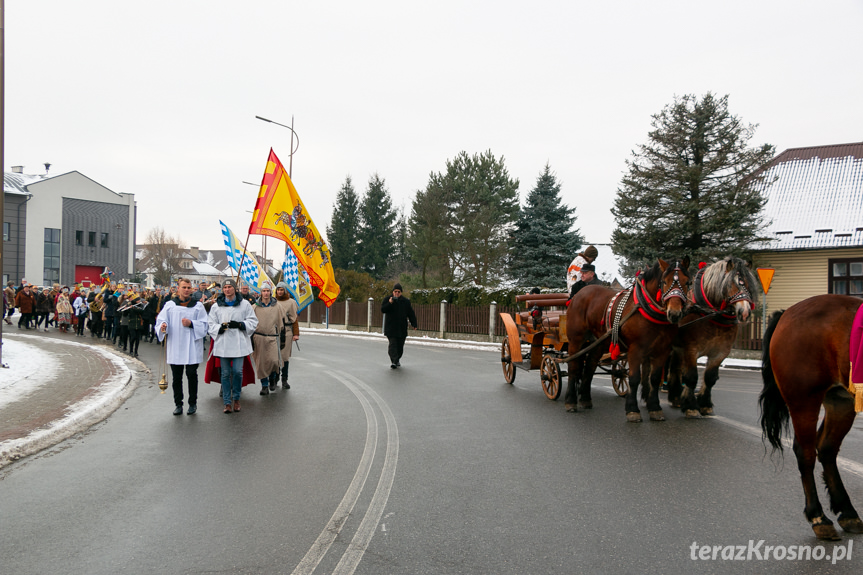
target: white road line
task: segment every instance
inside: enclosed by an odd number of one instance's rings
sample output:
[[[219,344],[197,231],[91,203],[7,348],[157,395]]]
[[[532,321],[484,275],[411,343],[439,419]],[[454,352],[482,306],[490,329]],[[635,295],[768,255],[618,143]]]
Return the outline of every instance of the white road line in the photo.
[[[291,575],[311,575],[326,554],[337,537],[356,503],[362,491],[370,471],[376,450],[378,434],[378,422],[374,411],[368,400],[356,386],[350,382],[345,380],[330,372],[326,372],[346,386],[359,400],[364,410],[367,424],[366,439],[364,451],[352,481],[341,502],[329,521],[304,557],[293,571]]]
[[[384,400],[370,387],[361,381],[346,373],[341,373],[344,379],[351,380],[366,391],[378,405],[385,418],[387,430],[387,446],[385,459],[378,484],[368,509],[353,539],[333,572],[334,575],[352,575],[360,562],[374,534],[383,514],[394,481],[399,449],[399,438],[398,429],[394,415]]]
[[[755,427],[718,415],[712,415],[705,419],[713,419],[739,430],[759,438],[762,438],[762,431]],[[837,459],[837,465],[844,470],[857,476],[863,479],[863,464],[861,464],[840,456]],[[617,395],[611,386],[597,386],[593,389],[598,389],[614,395]],[[782,444],[786,447],[791,448],[793,441],[789,438],[784,438]]]

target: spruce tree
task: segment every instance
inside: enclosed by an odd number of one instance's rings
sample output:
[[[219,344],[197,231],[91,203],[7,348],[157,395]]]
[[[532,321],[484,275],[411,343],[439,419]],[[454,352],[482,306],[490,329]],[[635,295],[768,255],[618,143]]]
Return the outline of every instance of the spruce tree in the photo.
[[[576,220],[575,209],[562,204],[560,193],[560,184],[547,163],[534,187],[528,195],[525,206],[520,212],[511,241],[510,274],[521,285],[552,288],[561,288],[566,286],[566,269],[584,240],[578,229],[573,229]]]
[[[385,182],[378,174],[374,174],[369,180],[368,187],[362,199],[360,207],[360,229],[359,237],[361,270],[378,279],[385,278],[387,271],[387,267],[396,249],[396,213],[392,206],[392,200],[385,186]]]
[[[353,187],[351,177],[347,175],[345,181],[337,195],[330,224],[327,228],[327,237],[331,255],[331,260],[334,268],[349,270],[359,270],[359,232],[360,228],[359,205],[359,198]]]
[[[689,255],[693,261],[714,259],[728,255],[743,255],[749,245],[758,241],[763,224],[762,208],[767,201],[755,185],[759,177],[751,175],[774,155],[774,147],[766,144],[753,148],[746,147],[757,126],[745,124],[728,110],[728,96],[717,98],[708,92],[702,99],[690,94],[678,98],[653,117],[647,144],[639,146],[627,164],[629,172],[624,176],[612,209],[618,227],[611,233],[614,252],[627,258],[627,273],[640,266],[650,265],[658,257]]]

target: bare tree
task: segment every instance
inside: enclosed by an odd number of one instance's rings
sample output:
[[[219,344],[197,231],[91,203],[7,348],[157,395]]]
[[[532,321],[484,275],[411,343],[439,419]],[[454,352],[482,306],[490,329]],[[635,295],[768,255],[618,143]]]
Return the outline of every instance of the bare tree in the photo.
[[[142,257],[139,265],[140,271],[153,275],[155,285],[169,286],[173,275],[180,271],[180,263],[186,247],[179,237],[170,235],[163,229],[157,226],[149,231],[142,247]]]

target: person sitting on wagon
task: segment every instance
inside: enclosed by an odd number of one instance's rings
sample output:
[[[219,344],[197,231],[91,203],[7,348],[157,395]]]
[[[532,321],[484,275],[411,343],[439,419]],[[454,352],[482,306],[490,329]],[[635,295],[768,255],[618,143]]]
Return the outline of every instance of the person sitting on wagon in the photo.
[[[585,265],[593,264],[598,255],[598,251],[595,246],[589,245],[585,250],[577,255],[568,267],[567,274],[567,288],[571,298],[573,294],[572,290],[574,284],[582,279],[582,271]]]
[[[583,264],[581,271],[581,279],[573,284],[570,293],[570,299],[575,296],[576,293],[588,285],[602,285],[602,282],[596,277],[595,268],[592,264]]]

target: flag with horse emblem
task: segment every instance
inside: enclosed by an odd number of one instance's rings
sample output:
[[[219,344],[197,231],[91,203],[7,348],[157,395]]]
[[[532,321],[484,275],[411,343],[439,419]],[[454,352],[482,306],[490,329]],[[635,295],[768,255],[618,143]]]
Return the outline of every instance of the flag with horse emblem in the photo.
[[[246,250],[241,242],[225,224],[220,219],[220,224],[223,238],[226,248],[226,257],[230,266],[235,272],[239,272],[240,278],[248,284],[251,290],[260,294],[262,284],[270,280],[264,269],[260,265],[252,254]]]
[[[301,312],[313,301],[314,297],[311,287],[309,283],[307,274],[298,261],[292,249],[286,247],[285,259],[282,265],[283,276],[283,280],[288,286],[288,290],[296,301],[298,306],[298,313]]]
[[[248,234],[268,235],[285,241],[308,274],[311,284],[320,288],[319,298],[329,307],[339,294],[340,289],[336,281],[329,255],[329,250],[311,219],[288,174],[271,148]]]

